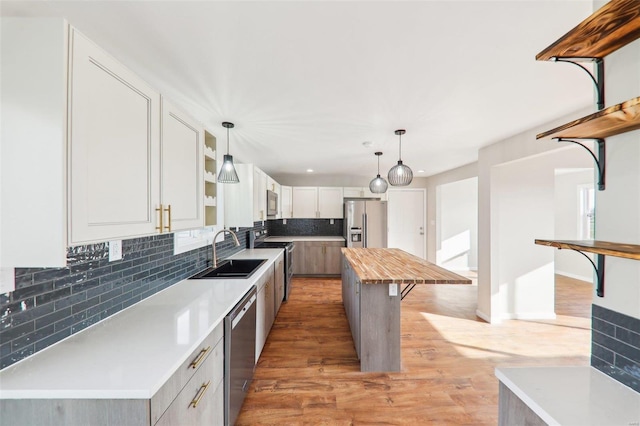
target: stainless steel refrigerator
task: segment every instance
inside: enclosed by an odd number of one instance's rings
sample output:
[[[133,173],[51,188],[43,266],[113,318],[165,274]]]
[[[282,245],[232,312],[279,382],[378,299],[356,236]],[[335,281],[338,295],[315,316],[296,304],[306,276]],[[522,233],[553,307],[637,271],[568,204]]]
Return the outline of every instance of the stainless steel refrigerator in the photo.
[[[347,247],[358,248],[387,248],[387,202],[376,199],[347,199],[344,200],[344,233]]]

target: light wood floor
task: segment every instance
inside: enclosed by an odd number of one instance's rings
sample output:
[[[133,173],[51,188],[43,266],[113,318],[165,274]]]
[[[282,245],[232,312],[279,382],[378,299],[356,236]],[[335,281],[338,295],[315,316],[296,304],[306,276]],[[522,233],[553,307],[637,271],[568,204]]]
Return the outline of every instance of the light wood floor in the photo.
[[[590,342],[591,286],[581,281],[556,277],[556,321],[508,321],[492,326],[475,317],[477,287],[456,285],[418,286],[402,301],[402,373],[361,373],[341,301],[340,279],[294,278],[290,301],[282,306],[257,366],[255,377],[238,420],[238,425],[288,425],[292,424],[361,425],[433,424],[446,425],[496,425],[498,409],[498,383],[493,370],[498,366],[589,365]]]

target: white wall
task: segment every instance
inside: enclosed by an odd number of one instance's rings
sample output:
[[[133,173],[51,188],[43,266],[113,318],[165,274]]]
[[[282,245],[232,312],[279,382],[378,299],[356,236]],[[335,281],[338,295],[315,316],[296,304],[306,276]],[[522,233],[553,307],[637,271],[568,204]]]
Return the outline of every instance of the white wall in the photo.
[[[437,187],[443,185],[471,178],[477,178],[478,174],[478,163],[474,162],[436,175],[430,176],[426,179],[427,197],[427,260],[436,264],[436,256],[438,247],[437,238]]]
[[[606,190],[596,192],[596,238],[605,241],[640,244],[640,131],[637,130],[606,139]],[[605,267],[605,296],[601,298],[594,295],[594,303],[604,307],[640,319],[640,262],[607,255]],[[637,40],[608,56],[605,61],[605,97],[607,107],[640,96],[640,40]]]
[[[553,141],[548,140],[540,141],[535,139],[536,134],[590,113],[593,109],[589,107],[540,126],[529,130],[483,148],[479,151],[478,170],[478,303],[477,315],[487,321],[494,322],[500,321],[502,317],[500,294],[500,283],[498,271],[499,263],[499,252],[497,243],[499,235],[500,219],[496,207],[499,201],[499,194],[498,187],[493,187],[492,175],[496,166],[520,159],[531,157],[552,151],[580,148],[565,147]],[[524,241],[521,255],[526,256],[535,246],[532,241]],[[553,237],[552,232],[545,236],[537,236],[537,238]],[[561,164],[557,167],[566,167]]]
[[[554,219],[554,177],[553,170],[546,163],[552,154],[507,164],[496,168],[492,177],[493,190],[497,193],[496,203],[492,206],[498,219],[498,225],[492,255],[497,255],[497,279],[499,283],[499,306],[500,318],[541,319],[555,318],[553,250],[533,245],[534,239],[552,234]]]
[[[578,218],[579,214],[579,186],[589,184],[594,185],[594,169],[558,169],[555,176],[555,234],[553,238],[563,240],[573,240],[580,239]],[[555,250],[555,273],[593,283],[593,269],[590,263],[580,254],[571,250]],[[592,164],[593,160],[586,153],[582,157],[588,163]]]
[[[492,206],[497,223],[491,225],[495,227],[492,251],[492,256],[497,255],[494,260],[496,279],[499,284],[499,298],[498,312],[501,319],[517,318],[522,319],[542,319],[555,317],[554,306],[555,273],[554,262],[555,250],[547,247],[533,244],[536,238],[544,238],[551,239],[555,237],[555,185],[556,169],[581,167],[592,161],[590,156],[574,145],[566,148],[493,167],[492,180],[495,202]]]
[[[477,270],[477,186],[478,180],[476,177],[436,186],[436,263],[445,268],[456,271]]]

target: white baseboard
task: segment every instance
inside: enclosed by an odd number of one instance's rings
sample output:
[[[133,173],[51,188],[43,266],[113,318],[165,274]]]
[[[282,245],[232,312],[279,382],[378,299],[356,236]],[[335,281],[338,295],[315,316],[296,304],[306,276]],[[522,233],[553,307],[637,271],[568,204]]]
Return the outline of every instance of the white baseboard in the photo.
[[[566,272],[556,270],[555,272],[556,274],[579,280],[588,282],[589,283],[593,283],[593,276],[583,276]]]
[[[534,312],[532,313],[503,313],[501,316],[502,319],[507,320],[551,320],[556,319],[556,315],[554,312],[548,313],[550,312],[542,312],[538,313]]]
[[[477,309],[475,313],[477,314],[475,315],[488,323],[492,323],[491,318],[490,316],[489,316]]]

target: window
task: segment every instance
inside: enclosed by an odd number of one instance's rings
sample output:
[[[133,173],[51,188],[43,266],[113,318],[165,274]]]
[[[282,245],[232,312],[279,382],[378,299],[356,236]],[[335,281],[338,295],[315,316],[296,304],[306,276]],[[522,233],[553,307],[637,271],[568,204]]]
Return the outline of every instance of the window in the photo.
[[[593,184],[578,185],[578,238],[581,239],[588,240],[595,239],[595,193]]]

